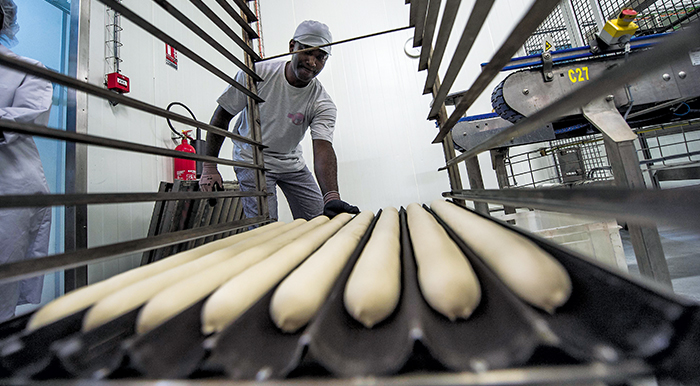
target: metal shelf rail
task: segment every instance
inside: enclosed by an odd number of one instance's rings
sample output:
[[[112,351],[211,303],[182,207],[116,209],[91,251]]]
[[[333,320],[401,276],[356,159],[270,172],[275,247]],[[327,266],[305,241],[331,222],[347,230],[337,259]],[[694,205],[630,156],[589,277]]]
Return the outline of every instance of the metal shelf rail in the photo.
[[[236,1],[241,10],[240,16],[226,0],[217,0],[222,9],[234,18],[239,25],[243,26],[244,36],[239,37],[208,7],[198,0],[191,1],[237,45],[244,50],[245,63],[237,58],[229,51],[168,2],[164,0],[153,1],[232,63],[247,74],[248,84],[242,85],[189,48],[156,27],[116,0],[97,0],[155,37],[170,45],[211,73],[247,95],[250,123],[253,128],[251,138],[238,135],[211,125],[136,99],[112,92],[100,86],[41,67],[32,65],[5,55],[0,55],[0,65],[45,79],[73,90],[114,102],[151,114],[224,136],[236,141],[253,145],[254,163],[239,162],[228,159],[188,153],[131,142],[102,137],[74,131],[65,131],[39,125],[0,120],[0,130],[66,141],[71,143],[95,146],[151,155],[180,158],[254,169],[257,173],[256,190],[249,192],[234,191],[216,192],[107,193],[89,194],[84,191],[64,194],[30,195],[4,195],[0,201],[0,208],[59,206],[76,207],[80,205],[153,201],[212,199],[235,197],[257,197],[260,216],[216,225],[186,230],[91,248],[76,248],[70,251],[69,245],[78,246],[82,243],[75,241],[77,233],[72,234],[74,240],[66,242],[67,252],[36,259],[1,265],[0,282],[12,281],[58,270],[75,268],[129,254],[150,250],[265,223],[270,221],[267,203],[267,191],[264,175],[265,169],[262,156],[262,146],[257,104],[264,101],[257,95],[254,82],[262,79],[255,73],[253,63],[261,59],[251,47],[251,40],[258,36],[248,23],[258,20],[243,1]],[[89,2],[73,1],[72,10],[79,14],[72,17],[89,18]]]

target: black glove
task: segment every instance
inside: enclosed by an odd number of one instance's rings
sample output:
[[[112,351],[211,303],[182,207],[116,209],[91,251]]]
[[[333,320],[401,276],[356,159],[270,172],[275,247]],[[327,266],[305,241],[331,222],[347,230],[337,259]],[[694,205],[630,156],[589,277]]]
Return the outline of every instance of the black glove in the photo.
[[[357,214],[361,212],[358,207],[349,204],[339,199],[335,199],[328,202],[324,205],[324,209],[323,214],[328,217],[332,218],[341,213]]]

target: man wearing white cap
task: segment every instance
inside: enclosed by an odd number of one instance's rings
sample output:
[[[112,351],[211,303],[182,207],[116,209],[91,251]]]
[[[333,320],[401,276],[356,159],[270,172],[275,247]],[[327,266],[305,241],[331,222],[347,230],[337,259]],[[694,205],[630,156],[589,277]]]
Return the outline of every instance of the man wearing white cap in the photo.
[[[258,83],[258,95],[266,101],[259,105],[262,137],[262,143],[268,147],[263,150],[265,166],[270,171],[266,173],[267,189],[274,194],[268,198],[271,218],[278,219],[276,186],[280,186],[288,201],[294,218],[310,219],[322,214],[332,217],[339,213],[359,213],[359,209],[341,200],[338,192],[336,155],[332,145],[337,109],[331,98],[316,77],[322,70],[331,51],[330,45],[307,51],[293,54],[290,61],[256,62],[256,71],[264,81]],[[242,112],[234,126],[239,135],[249,136],[247,101],[246,96],[234,88],[229,86],[217,100],[218,106],[211,120],[212,125],[228,130],[229,123],[235,115]],[[323,23],[307,20],[299,25],[289,43],[290,52],[332,43],[332,37],[328,27]],[[204,191],[211,191],[216,183],[223,184],[216,164],[204,162],[199,188]],[[314,180],[303,158],[300,143],[306,132],[309,127],[313,143],[315,172],[318,184]],[[251,169],[236,167],[235,171],[242,191],[255,190],[255,172]],[[253,162],[251,145],[234,142],[234,161]],[[207,137],[206,155],[218,156],[224,137],[208,132]],[[246,217],[258,216],[256,201],[253,197],[242,198]],[[240,70],[235,78],[238,83],[245,84],[245,73]]]
[[[48,251],[51,217],[51,208],[20,208],[0,209],[0,265],[48,255]],[[3,132],[0,128],[0,195],[38,194],[50,193],[37,148],[31,136],[9,132]],[[47,125],[52,101],[53,89],[50,82],[24,73],[0,66],[0,119],[24,123]],[[15,306],[28,303],[36,304],[40,302],[44,275],[11,283],[0,283],[0,322],[15,316]],[[16,55],[9,48],[17,43],[16,34],[19,29],[17,22],[17,7],[12,0],[0,0],[0,54],[23,60],[35,65],[41,65],[37,61]]]

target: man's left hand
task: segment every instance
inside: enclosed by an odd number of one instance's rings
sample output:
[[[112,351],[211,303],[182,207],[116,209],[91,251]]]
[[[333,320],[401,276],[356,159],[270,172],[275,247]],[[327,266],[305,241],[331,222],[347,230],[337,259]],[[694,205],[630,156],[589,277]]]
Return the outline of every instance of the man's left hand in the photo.
[[[360,213],[359,208],[350,204],[339,199],[329,200],[324,206],[323,214],[328,217],[332,218],[341,213],[345,213],[356,214]]]

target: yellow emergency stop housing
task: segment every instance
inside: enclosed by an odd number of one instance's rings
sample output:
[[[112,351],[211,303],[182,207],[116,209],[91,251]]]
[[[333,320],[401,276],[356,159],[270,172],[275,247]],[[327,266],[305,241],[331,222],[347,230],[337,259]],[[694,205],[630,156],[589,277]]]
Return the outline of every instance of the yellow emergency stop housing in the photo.
[[[637,17],[637,12],[630,8],[626,8],[621,11],[617,19],[614,19],[607,21],[603,29],[599,34],[600,39],[609,46],[619,44],[623,44],[628,42],[634,34],[639,26],[632,21]]]

